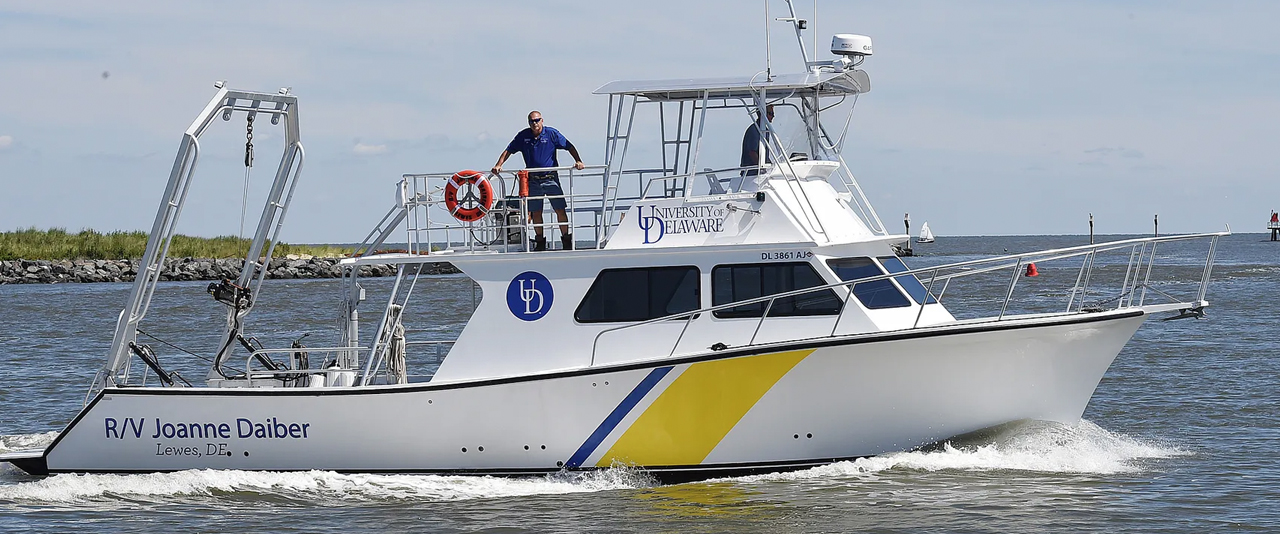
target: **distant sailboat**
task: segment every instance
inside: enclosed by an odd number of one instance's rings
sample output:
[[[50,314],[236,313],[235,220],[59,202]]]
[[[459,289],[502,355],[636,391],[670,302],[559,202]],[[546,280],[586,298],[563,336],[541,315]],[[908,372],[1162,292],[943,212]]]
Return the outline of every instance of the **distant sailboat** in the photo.
[[[934,235],[930,229],[928,224],[926,221],[921,228],[919,236],[917,239],[917,243],[931,243],[935,241]]]

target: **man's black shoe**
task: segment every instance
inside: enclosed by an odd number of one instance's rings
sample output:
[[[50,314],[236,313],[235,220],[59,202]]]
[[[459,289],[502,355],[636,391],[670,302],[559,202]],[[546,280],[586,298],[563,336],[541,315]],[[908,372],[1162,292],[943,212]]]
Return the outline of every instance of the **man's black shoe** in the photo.
[[[563,250],[574,250],[574,243],[572,234],[568,234],[561,236]]]
[[[534,243],[534,251],[547,251],[547,245],[545,237],[540,236],[535,238]]]

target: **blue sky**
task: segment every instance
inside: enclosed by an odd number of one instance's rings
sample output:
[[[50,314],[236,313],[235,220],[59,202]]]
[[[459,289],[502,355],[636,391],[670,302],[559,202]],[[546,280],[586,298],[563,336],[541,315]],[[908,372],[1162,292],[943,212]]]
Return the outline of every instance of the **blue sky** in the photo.
[[[107,229],[148,229],[182,132],[213,94],[212,81],[225,78],[233,87],[269,91],[288,85],[300,96],[307,162],[283,238],[292,242],[358,242],[391,205],[400,174],[489,167],[532,108],[573,140],[589,163],[601,163],[607,99],[589,93],[611,80],[748,75],[763,69],[763,2],[431,2],[33,2],[4,0],[0,10],[0,231],[30,226]],[[1271,210],[1280,208],[1280,89],[1280,4],[1268,2],[819,2],[818,45],[824,51],[834,32],[872,35],[877,53],[865,62],[874,90],[859,100],[846,147],[846,159],[887,225],[899,229],[902,212],[929,223],[938,235],[1087,233],[1087,215],[1093,212],[1099,233],[1146,233],[1158,212],[1162,232],[1261,231]],[[207,236],[237,233],[242,179],[243,124],[233,120],[211,130],[179,232]],[[280,138],[278,131],[258,126],[254,191],[264,193]],[[797,71],[799,57],[786,25],[773,23],[774,71]],[[800,2],[801,17],[812,18],[813,2]],[[739,140],[717,139],[728,154]]]

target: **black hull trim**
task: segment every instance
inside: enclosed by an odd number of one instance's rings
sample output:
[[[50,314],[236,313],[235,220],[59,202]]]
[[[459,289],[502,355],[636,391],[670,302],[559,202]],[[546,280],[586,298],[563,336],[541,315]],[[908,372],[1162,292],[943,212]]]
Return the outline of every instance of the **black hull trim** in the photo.
[[[10,463],[19,469],[30,475],[41,476],[50,474],[45,457],[42,453],[41,455],[24,458],[12,458],[1,461]]]
[[[842,458],[816,459],[788,461],[654,467],[655,468],[637,467],[638,471],[664,484],[674,484],[711,479],[796,471],[843,461],[850,461],[867,456],[854,456]],[[570,470],[562,469],[512,469],[508,468],[488,469],[378,469],[358,470],[336,469],[327,471],[351,474],[406,474],[470,476],[528,477],[547,476],[565,473],[584,473],[603,470],[607,468],[590,467]],[[16,466],[33,475],[44,475],[64,473],[115,474],[139,474],[177,472],[181,470],[133,470],[129,469],[109,470],[48,470],[43,456],[21,460],[9,460]],[[275,472],[294,472],[311,471],[311,469],[294,470],[271,470]]]

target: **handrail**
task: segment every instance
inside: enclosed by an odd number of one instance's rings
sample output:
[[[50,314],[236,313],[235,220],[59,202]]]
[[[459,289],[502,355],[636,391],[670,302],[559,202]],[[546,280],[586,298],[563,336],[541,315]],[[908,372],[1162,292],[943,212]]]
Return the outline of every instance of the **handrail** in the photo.
[[[434,245],[450,248],[455,244],[461,244],[472,250],[479,248],[492,251],[495,246],[506,253],[514,245],[522,243],[509,239],[511,232],[518,231],[523,242],[529,222],[522,219],[518,224],[507,224],[505,219],[495,224],[488,221],[458,222],[451,218],[435,219],[431,213],[445,204],[437,194],[454,172],[404,173],[400,182],[403,197],[384,219],[396,225],[407,219],[407,246],[411,253],[429,253]],[[508,170],[487,176],[496,183],[495,206],[489,211],[498,213],[515,212],[526,213],[529,198],[561,198],[566,201],[569,218],[567,223],[573,230],[597,228],[598,224],[577,224],[575,215],[580,211],[605,211],[603,192],[575,192],[585,183],[589,190],[594,181],[602,178],[607,168],[602,165],[589,165],[577,170],[573,164],[563,166]],[[516,198],[515,174],[526,171],[531,173],[546,172],[566,172],[560,176],[566,194]],[[557,226],[559,222],[553,219],[540,225],[545,228]],[[507,206],[507,201],[519,201],[519,206]],[[389,231],[380,226],[373,233]]]
[[[663,175],[651,177],[645,180],[644,187],[640,190],[640,195],[636,200],[644,200],[662,198],[670,198],[664,197],[649,196],[648,192],[651,186],[656,182],[660,182],[672,180],[686,180],[701,177],[706,177],[714,175],[718,173],[739,173],[752,170],[759,170],[763,166],[755,165],[743,166],[729,167],[714,169],[709,168],[704,170],[680,174]],[[703,195],[687,194],[693,188],[685,187],[686,194],[681,195],[681,198],[689,198]],[[761,172],[762,175],[769,171],[766,170]]]
[[[556,167],[544,167],[512,170],[508,169],[504,169],[499,175],[504,174],[509,174],[513,175],[522,171],[534,172],[571,171],[581,174],[594,174],[587,171],[605,170],[605,165],[584,165],[584,169],[576,169],[575,165],[564,165]],[[402,174],[402,178],[440,178],[447,179],[458,171],[446,172],[410,173]],[[494,176],[490,172],[489,176]]]
[[[328,371],[328,369],[296,369],[252,371],[250,366],[256,357],[279,353],[308,352],[352,352],[369,351],[370,347],[354,347],[345,346],[341,347],[299,347],[263,349],[256,350],[246,357],[245,377],[251,387],[253,382],[253,374],[277,376],[284,375],[298,375]],[[350,371],[359,371],[356,369],[343,369]]]
[[[570,213],[568,224],[575,230],[594,230],[597,234],[597,247],[616,225],[617,214],[631,208],[634,202],[660,198],[653,191],[655,183],[685,180],[684,193],[676,195],[686,198],[737,193],[733,191],[718,192],[710,183],[710,176],[720,175],[731,180],[744,180],[740,173],[762,168],[758,166],[740,166],[710,169],[679,174],[665,174],[664,169],[626,169],[615,174],[618,178],[634,176],[638,180],[636,197],[620,195],[618,184],[607,183],[607,165],[589,165],[579,170],[570,165],[554,167],[522,169],[529,172],[567,171],[569,176],[563,176],[565,194],[538,197],[565,199]],[[520,231],[523,235],[527,228],[540,226],[524,221],[517,225],[482,223],[461,223],[448,218],[435,219],[432,210],[444,204],[437,195],[441,187],[431,182],[448,180],[454,172],[405,173],[400,182],[402,198],[383,218],[364,240],[358,250],[364,251],[371,243],[380,244],[394,227],[407,220],[408,246],[411,253],[429,253],[428,244],[450,246],[457,244],[485,247],[500,246],[503,251],[516,242],[502,239],[510,232]],[[519,207],[499,204],[492,211],[507,210],[527,212],[528,197],[508,197],[515,189],[513,177],[519,170],[504,170],[497,175],[489,175],[495,186],[498,202],[519,201]],[[574,215],[595,214],[596,221],[579,223]],[[553,228],[561,224],[553,218],[540,224],[541,228]],[[606,179],[598,191],[594,191],[593,180]],[[767,174],[774,165],[763,167],[761,172]],[[438,232],[444,233],[444,239],[433,237]],[[580,192],[581,184],[586,184],[587,192]],[[707,184],[702,184],[698,179],[708,179]],[[414,211],[421,207],[427,211]]]
[[[673,354],[695,316],[732,308],[767,302],[766,311],[762,313],[748,346],[752,346],[759,330],[776,300],[841,288],[849,292],[845,297],[846,305],[855,285],[906,276],[931,273],[921,309],[912,328],[917,328],[924,306],[928,304],[941,303],[941,295],[933,296],[931,289],[937,281],[945,281],[943,292],[950,280],[1004,269],[1013,268],[1015,283],[1023,264],[1058,260],[1087,255],[1088,272],[1093,270],[1093,258],[1100,252],[1113,251],[1140,244],[1181,241],[1211,238],[1210,251],[1205,268],[1206,273],[1211,269],[1214,251],[1218,238],[1232,234],[1228,231],[1220,232],[1149,237],[1015,254],[914,269],[799,289],[697,309],[601,330],[593,340],[590,366],[594,366],[600,338],[609,333],[685,318],[685,324],[669,356]],[[1121,289],[1122,295],[1133,292],[1139,286],[1148,287],[1146,280],[1141,284],[1127,277]],[[993,319],[1002,320],[1009,301],[1013,299],[1012,283],[1001,305],[1001,314]],[[1203,301],[1207,290],[1208,274],[1202,276],[1196,302]],[[959,269],[989,263],[999,263],[995,266],[946,274],[938,274],[942,271]],[[1119,300],[1117,308],[1132,307],[1132,299],[1127,304]],[[1156,259],[1153,253],[1146,255],[1148,265]],[[836,314],[836,327],[843,315],[844,305],[840,313]],[[1166,292],[1155,291],[1166,298],[1170,297]],[[1143,306],[1144,298],[1139,300],[1139,306]],[[1082,295],[1080,303],[1082,307],[1084,299]],[[1133,268],[1132,257],[1129,268]],[[831,336],[835,335],[834,327]]]
[[[937,268],[944,268],[961,267],[989,262],[1015,260],[1021,258],[1033,257],[1037,261],[1051,261],[1055,259],[1062,259],[1069,256],[1049,258],[1039,258],[1043,255],[1047,256],[1080,251],[1090,251],[1105,252],[1122,248],[1126,246],[1144,242],[1166,242],[1190,240],[1212,237],[1221,237],[1231,235],[1230,231],[1196,234],[1181,234],[1155,237],[1139,238],[1095,244],[1044,250],[1028,253],[1004,255],[991,258],[958,262],[941,266],[911,270],[912,273]],[[904,271],[896,274],[904,274],[909,271]]]

